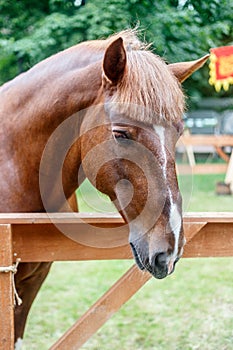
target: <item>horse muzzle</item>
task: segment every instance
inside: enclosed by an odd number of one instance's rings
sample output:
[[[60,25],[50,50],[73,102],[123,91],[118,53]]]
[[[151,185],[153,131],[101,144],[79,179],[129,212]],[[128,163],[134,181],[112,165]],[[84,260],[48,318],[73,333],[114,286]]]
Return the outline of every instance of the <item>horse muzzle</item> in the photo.
[[[144,255],[131,241],[130,243],[131,247],[136,263],[141,270],[146,270],[150,273],[157,279],[162,279],[174,272],[175,266],[179,259],[179,257],[178,256],[175,260],[169,256],[167,252],[163,252],[155,253],[151,259],[149,259],[149,257],[144,256]]]

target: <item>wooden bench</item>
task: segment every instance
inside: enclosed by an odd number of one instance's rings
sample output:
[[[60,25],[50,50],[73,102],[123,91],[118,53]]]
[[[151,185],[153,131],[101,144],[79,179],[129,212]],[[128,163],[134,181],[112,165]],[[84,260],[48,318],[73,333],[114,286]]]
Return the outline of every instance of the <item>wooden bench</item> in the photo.
[[[132,259],[131,251],[127,242],[128,238],[128,232],[127,225],[123,226],[123,221],[119,215],[110,215],[61,213],[48,215],[39,213],[32,214],[0,214],[0,267],[9,268],[20,258],[22,262],[53,261],[103,260],[110,259]],[[55,350],[78,349],[128,300],[152,277],[148,273],[140,271],[134,264],[55,344],[50,349]],[[214,257],[233,256],[233,213],[187,213],[184,217],[184,225],[186,238],[188,243],[184,252],[184,257]],[[5,273],[1,272],[0,277],[0,308],[1,312],[0,325],[0,349],[13,350],[14,346],[13,336],[14,332],[14,318],[13,311],[14,307],[13,272]],[[90,237],[90,246],[76,242],[81,239],[71,240],[62,233],[59,228],[72,228],[72,232]],[[93,225],[97,227],[105,227],[103,238],[97,228],[97,234],[93,236]],[[109,229],[109,235],[105,234]]]

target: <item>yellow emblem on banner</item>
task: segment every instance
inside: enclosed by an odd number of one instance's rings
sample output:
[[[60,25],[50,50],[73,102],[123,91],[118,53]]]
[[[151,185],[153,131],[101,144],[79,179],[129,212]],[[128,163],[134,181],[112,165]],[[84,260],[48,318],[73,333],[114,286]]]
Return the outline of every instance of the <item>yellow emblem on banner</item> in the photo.
[[[223,88],[226,92],[229,88],[229,84],[233,84],[233,46],[224,46],[226,47],[222,47],[211,49],[210,60],[209,69],[210,67],[210,76],[209,83],[214,86],[217,92],[218,92]]]

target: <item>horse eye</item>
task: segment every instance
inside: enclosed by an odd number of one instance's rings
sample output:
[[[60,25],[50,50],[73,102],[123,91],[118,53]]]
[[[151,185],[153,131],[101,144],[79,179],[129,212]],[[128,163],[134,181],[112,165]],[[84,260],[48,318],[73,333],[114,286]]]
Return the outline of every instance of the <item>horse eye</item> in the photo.
[[[128,132],[124,130],[113,130],[113,135],[116,140],[129,140],[130,138],[130,136]]]

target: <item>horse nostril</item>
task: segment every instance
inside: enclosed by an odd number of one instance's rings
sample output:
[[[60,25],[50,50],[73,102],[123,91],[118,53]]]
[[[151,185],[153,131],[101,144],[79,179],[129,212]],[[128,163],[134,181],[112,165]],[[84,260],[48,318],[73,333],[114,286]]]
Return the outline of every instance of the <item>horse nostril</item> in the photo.
[[[167,262],[167,253],[162,252],[160,253],[155,254],[155,255],[152,261],[153,266],[159,268],[164,268],[162,267],[166,266]]]
[[[168,269],[167,262],[168,253],[166,252],[162,252],[154,255],[151,261],[150,270],[146,267],[147,268],[149,272],[151,272],[153,276],[159,279],[166,277],[168,273]]]

